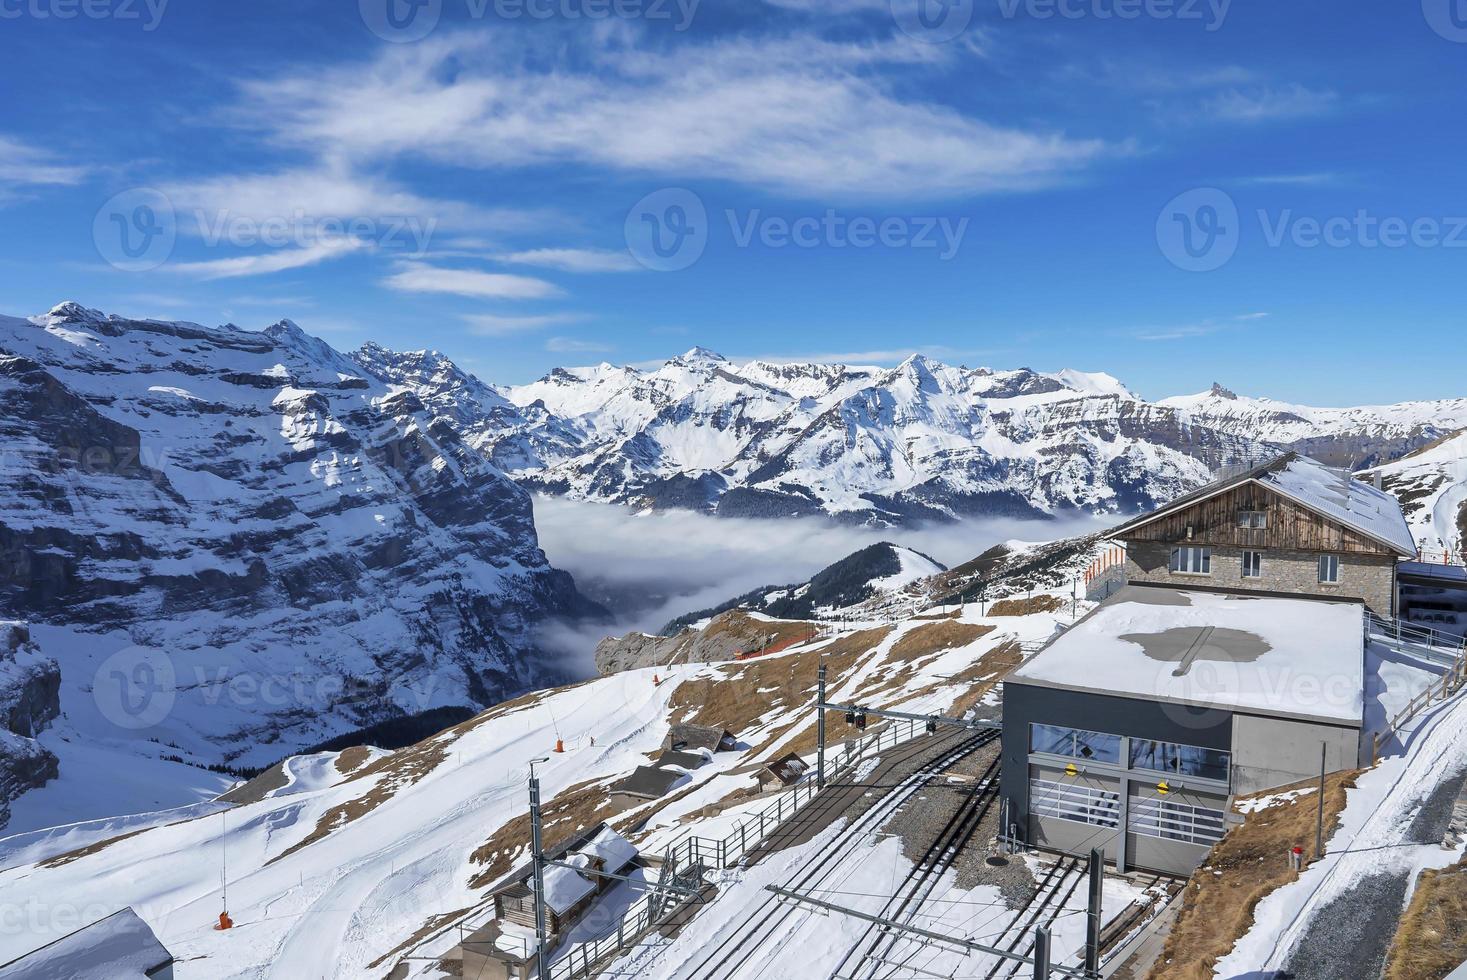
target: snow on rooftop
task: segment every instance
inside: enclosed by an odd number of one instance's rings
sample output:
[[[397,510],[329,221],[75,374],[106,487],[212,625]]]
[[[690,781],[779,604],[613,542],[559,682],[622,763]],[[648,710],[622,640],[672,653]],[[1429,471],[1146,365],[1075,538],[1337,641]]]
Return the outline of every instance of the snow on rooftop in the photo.
[[[1293,455],[1286,463],[1260,476],[1260,482],[1326,516],[1400,549],[1406,555],[1416,554],[1416,546],[1398,501],[1393,495],[1350,477],[1349,473],[1329,467],[1308,457]]]
[[[1063,634],[1009,678],[1009,682],[1181,704],[1239,710],[1284,717],[1362,723],[1364,707],[1364,608],[1361,604],[1221,594],[1129,585]]]
[[[590,843],[580,849],[580,853],[601,857],[605,869],[616,872],[637,858],[639,853],[636,847],[615,831],[608,827],[600,832]]]
[[[545,903],[559,915],[564,915],[579,902],[594,891],[596,886],[592,881],[578,872],[565,867],[549,866],[544,869]],[[529,884],[533,889],[533,878]]]
[[[172,958],[145,922],[130,908],[125,908],[0,967],[0,980],[52,980],[57,977],[72,980],[143,980],[160,966],[172,962]]]

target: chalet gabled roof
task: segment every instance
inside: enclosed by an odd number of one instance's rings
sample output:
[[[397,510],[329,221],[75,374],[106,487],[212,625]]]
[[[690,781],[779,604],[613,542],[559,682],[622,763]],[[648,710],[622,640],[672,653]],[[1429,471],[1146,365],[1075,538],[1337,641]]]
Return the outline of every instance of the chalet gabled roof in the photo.
[[[737,741],[735,736],[725,729],[686,723],[670,725],[670,739],[674,749],[705,749],[713,752],[730,750],[736,746]]]
[[[1173,500],[1153,511],[1126,522],[1106,533],[1108,538],[1119,538],[1138,527],[1246,483],[1251,483],[1278,494],[1313,513],[1351,529],[1406,557],[1416,556],[1416,546],[1398,501],[1389,493],[1352,478],[1348,472],[1330,467],[1296,452],[1287,452],[1268,462],[1245,472],[1223,478]]]

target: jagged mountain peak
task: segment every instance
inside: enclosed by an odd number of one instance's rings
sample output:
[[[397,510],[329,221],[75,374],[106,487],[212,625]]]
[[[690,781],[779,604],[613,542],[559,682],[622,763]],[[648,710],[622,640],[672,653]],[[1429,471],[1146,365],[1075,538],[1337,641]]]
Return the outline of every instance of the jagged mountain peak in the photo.
[[[1225,387],[1218,382],[1214,382],[1210,388],[1209,393],[1212,397],[1227,400],[1237,400],[1238,396],[1235,392]]]

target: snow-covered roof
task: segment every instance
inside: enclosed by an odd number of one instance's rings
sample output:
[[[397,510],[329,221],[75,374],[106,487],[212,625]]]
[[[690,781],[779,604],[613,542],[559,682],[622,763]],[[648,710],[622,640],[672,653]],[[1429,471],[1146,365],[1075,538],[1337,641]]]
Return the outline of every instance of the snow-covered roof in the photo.
[[[617,874],[638,857],[638,849],[610,827],[606,827],[588,844],[580,849],[580,853],[601,858],[603,869]]]
[[[1360,724],[1363,717],[1364,659],[1364,605],[1357,603],[1216,593],[1134,585],[1123,588],[1010,676],[1007,682],[1284,717]]]
[[[564,915],[579,902],[596,890],[596,886],[593,881],[576,871],[560,866],[545,867],[543,874],[545,887],[545,904],[558,915]],[[583,855],[567,857],[567,863],[576,863],[576,858],[583,862],[587,860]],[[533,888],[533,878],[528,884]]]
[[[1398,500],[1392,495],[1371,485],[1354,479],[1345,471],[1332,468],[1303,455],[1289,454],[1281,465],[1258,477],[1259,482],[1306,507],[1393,547],[1408,556],[1415,555],[1416,546]]]
[[[1416,555],[1416,544],[1398,501],[1392,494],[1355,479],[1347,472],[1294,452],[1289,452],[1247,472],[1231,475],[1173,500],[1154,511],[1124,523],[1110,532],[1111,537],[1123,536],[1126,531],[1174,511],[1201,501],[1242,483],[1251,482],[1277,493],[1305,508],[1367,536],[1405,556]]]
[[[141,980],[154,975],[163,967],[173,962],[173,957],[160,943],[148,925],[130,908],[124,909],[54,941],[0,967],[0,980],[55,980],[62,977],[71,980]]]

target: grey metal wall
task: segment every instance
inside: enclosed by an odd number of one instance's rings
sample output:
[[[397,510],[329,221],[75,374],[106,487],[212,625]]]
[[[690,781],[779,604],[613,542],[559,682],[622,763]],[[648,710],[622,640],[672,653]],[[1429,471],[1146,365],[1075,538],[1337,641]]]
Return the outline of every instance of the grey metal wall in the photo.
[[[1232,748],[1233,760],[1233,790],[1236,795],[1249,795],[1319,776],[1321,762],[1321,745],[1325,750],[1326,770],[1330,772],[1355,768],[1361,764],[1361,729],[1239,714],[1234,716]]]

